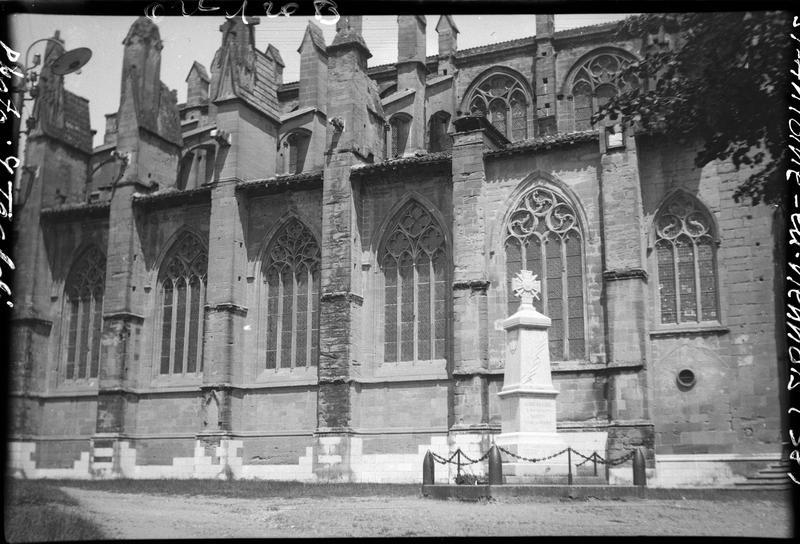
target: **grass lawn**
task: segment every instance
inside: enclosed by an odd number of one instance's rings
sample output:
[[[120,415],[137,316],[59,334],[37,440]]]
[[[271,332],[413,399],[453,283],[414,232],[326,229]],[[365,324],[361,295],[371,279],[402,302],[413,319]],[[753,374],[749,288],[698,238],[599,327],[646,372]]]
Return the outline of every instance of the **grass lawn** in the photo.
[[[4,498],[4,534],[7,542],[28,542],[90,540],[102,540],[104,536],[97,526],[83,518],[71,508],[77,506],[77,502],[58,489],[57,482],[6,479]]]
[[[421,496],[421,486],[417,484],[338,483],[307,483],[291,481],[239,480],[227,481],[223,480],[135,479],[121,479],[117,480],[60,480],[51,483],[63,487],[74,487],[107,492],[200,496],[218,496],[247,499],[254,498],[316,498],[381,496],[386,497],[414,497]]]

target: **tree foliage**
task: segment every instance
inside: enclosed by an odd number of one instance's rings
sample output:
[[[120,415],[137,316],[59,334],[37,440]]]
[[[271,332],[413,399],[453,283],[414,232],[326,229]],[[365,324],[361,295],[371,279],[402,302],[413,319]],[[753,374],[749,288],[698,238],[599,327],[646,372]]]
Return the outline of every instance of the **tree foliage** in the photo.
[[[643,39],[644,57],[627,68],[627,73],[637,75],[643,84],[612,99],[592,117],[594,122],[607,118],[633,124],[639,130],[699,138],[703,145],[694,162],[699,168],[714,160],[730,160],[737,168],[752,167],[751,174],[735,191],[734,197],[737,201],[749,198],[754,205],[760,202],[779,203],[784,195],[785,180],[782,167],[787,157],[788,133],[786,121],[789,42],[791,19],[785,12],[735,12],[729,13],[645,14],[631,17],[621,23],[620,37]]]

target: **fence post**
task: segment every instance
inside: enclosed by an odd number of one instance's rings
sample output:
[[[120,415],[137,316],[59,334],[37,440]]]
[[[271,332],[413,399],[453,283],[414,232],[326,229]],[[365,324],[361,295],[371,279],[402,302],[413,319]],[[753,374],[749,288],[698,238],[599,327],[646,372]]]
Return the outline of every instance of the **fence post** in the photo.
[[[593,466],[594,464],[593,470],[593,474],[596,478],[597,474],[597,453],[595,450],[593,453],[592,459],[593,457]]]
[[[572,466],[571,458],[572,448],[568,447],[567,451],[568,457],[568,485],[573,485],[573,481]]]
[[[457,478],[460,478],[461,470],[461,451],[459,447],[456,452],[457,464]]]
[[[493,444],[490,450],[488,458],[489,480],[489,485],[500,485],[503,483],[502,464],[501,456],[499,450],[496,445]]]
[[[424,457],[423,464],[423,485],[434,485],[434,459],[432,454],[429,449]]]
[[[636,486],[646,486],[646,470],[644,448],[640,446],[636,448],[633,459],[633,484]]]

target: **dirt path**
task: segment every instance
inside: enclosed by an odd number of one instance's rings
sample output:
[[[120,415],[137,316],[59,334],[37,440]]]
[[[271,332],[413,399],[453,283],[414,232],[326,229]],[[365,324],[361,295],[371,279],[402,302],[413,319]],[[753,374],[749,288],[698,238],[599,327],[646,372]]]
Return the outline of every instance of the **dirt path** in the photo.
[[[680,535],[790,537],[792,525],[790,505],[784,502],[760,501],[636,500],[624,501],[599,500],[577,501],[494,501],[486,503],[470,503],[419,498],[369,497],[318,499],[237,499],[221,497],[199,497],[123,494],[72,488],[61,488],[82,503],[82,512],[98,524],[111,539],[262,537],[433,536],[598,535]]]

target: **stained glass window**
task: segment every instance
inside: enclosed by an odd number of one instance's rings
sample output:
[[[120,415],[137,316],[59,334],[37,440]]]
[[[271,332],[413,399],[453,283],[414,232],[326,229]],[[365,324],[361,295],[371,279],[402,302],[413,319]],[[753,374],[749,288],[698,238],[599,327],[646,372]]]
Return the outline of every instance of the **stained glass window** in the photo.
[[[447,263],[444,233],[436,220],[419,202],[411,201],[398,212],[381,251],[380,265],[384,281],[384,361],[389,362],[445,359],[446,317],[446,283]]]
[[[94,378],[98,377],[100,344],[103,327],[102,315],[106,260],[104,255],[97,247],[92,247],[83,252],[73,265],[65,284],[65,298],[64,329],[66,333],[66,355],[65,376],[66,380],[73,380]]]
[[[492,74],[481,81],[474,89],[468,101],[470,114],[487,116],[490,122],[505,136],[510,140],[522,140],[528,138],[527,125],[527,113],[529,101],[523,85],[516,79],[506,74]]]
[[[271,369],[316,366],[318,359],[320,274],[320,248],[311,231],[297,219],[291,219],[276,234],[267,250],[263,276],[264,285],[262,307],[266,307],[266,368]]]
[[[524,195],[510,216],[505,233],[505,241],[508,301],[508,315],[516,313],[520,302],[513,294],[510,281],[521,269],[528,269],[541,280],[540,300],[535,302],[543,313],[551,319],[551,327],[549,331],[550,355],[553,360],[566,360],[583,358],[585,354],[584,301],[582,249],[582,235],[574,208],[563,196],[545,187],[537,187]]]
[[[716,270],[716,245],[714,241],[713,224],[708,211],[694,198],[684,193],[679,193],[670,199],[661,209],[655,219],[656,240],[655,244],[660,308],[660,323],[665,324],[694,323],[719,320],[718,293]]]
[[[162,266],[160,275],[161,297],[161,341],[159,371],[162,375],[175,375],[194,374],[202,370],[203,313],[202,309],[205,303],[207,264],[207,253],[203,243],[193,234],[185,231],[174,244]]]

